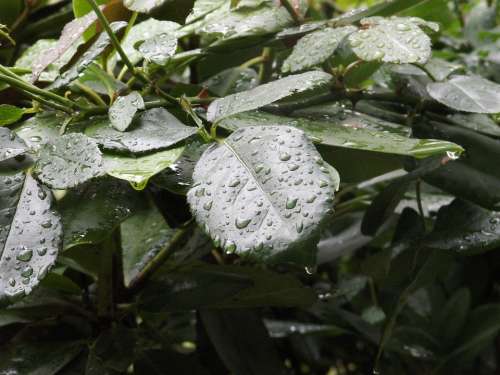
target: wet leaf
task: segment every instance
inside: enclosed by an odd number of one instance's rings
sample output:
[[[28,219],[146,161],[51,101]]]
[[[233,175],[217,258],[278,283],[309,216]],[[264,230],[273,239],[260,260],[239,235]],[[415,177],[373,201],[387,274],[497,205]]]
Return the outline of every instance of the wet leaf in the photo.
[[[258,84],[258,74],[254,69],[237,67],[239,68],[230,68],[222,71],[204,82],[203,85],[216,95],[221,97],[227,95],[249,90],[255,88]]]
[[[388,18],[372,17],[361,20],[362,29],[348,36],[348,42],[354,53],[361,59],[365,61],[378,61],[401,64],[402,63],[418,63],[425,64],[430,57],[431,51],[431,45],[430,38],[420,28],[426,21],[412,17],[394,17]]]
[[[197,128],[186,126],[164,108],[154,108],[143,112],[139,115],[136,121],[128,128],[126,132],[121,132],[111,127],[107,118],[96,118],[91,121],[91,125],[86,128],[86,134],[96,140],[104,149],[123,152],[138,153],[165,149],[185,140],[197,133]]]
[[[0,304],[8,303],[29,294],[46,275],[50,268],[54,265],[62,241],[62,229],[59,215],[52,211],[52,197],[50,191],[41,185],[29,175],[25,175],[21,172],[16,174],[0,175],[0,225]]]
[[[304,244],[317,238],[319,227],[332,211],[332,200],[338,181],[323,164],[323,160],[302,131],[291,127],[256,126],[239,129],[220,144],[214,144],[206,150],[198,162],[193,175],[194,184],[188,195],[188,201],[198,222],[227,253],[234,253],[268,261],[294,261],[308,265],[313,264],[314,256]]]
[[[3,126],[12,124],[20,120],[25,112],[25,110],[21,108],[14,106],[6,104],[0,104],[0,126]]]
[[[143,55],[146,60],[147,61],[161,66],[166,64],[167,61],[175,54],[177,47],[177,38],[175,34],[162,33],[144,41],[138,48],[139,52]]]
[[[96,177],[103,175],[102,155],[95,141],[79,133],[72,133],[57,138],[50,143],[45,144],[41,150],[40,157],[35,166],[33,171],[35,175],[41,182],[54,189],[66,189],[74,187]]]
[[[62,219],[64,230],[64,250],[77,245],[100,243],[124,220],[132,214],[138,207],[138,196],[127,183],[113,178],[102,178],[90,182],[68,192],[58,204]]]
[[[127,86],[122,82],[116,79],[107,73],[94,62],[79,76],[78,82],[84,84],[100,94],[107,95],[112,98],[116,93],[119,94],[122,92],[127,90]]]
[[[488,116],[484,114],[462,114],[458,113],[456,114],[450,115],[446,118],[454,124],[468,128],[484,134],[493,136],[500,137],[500,126]]]
[[[154,9],[155,8],[160,6],[164,4],[167,0],[124,0],[123,4],[127,8],[133,11],[139,12],[142,13],[147,13]]]
[[[26,153],[28,149],[24,141],[18,137],[15,133],[11,132],[8,128],[0,128],[0,162],[7,160]]]
[[[400,131],[397,126],[391,126],[379,120],[373,121],[366,117],[358,117],[340,113],[339,116],[332,116],[326,121],[321,121],[272,115],[262,112],[250,112],[232,116],[221,121],[220,126],[233,130],[244,127],[259,125],[271,125],[292,126],[302,130],[315,142],[325,145],[346,148],[412,156],[416,158],[423,158],[437,154],[443,154],[448,151],[459,153],[464,150],[458,145],[446,141],[427,139],[412,139],[396,133]]]
[[[295,46],[290,56],[284,61],[282,68],[282,72],[289,72],[293,73],[305,70],[321,64],[333,55],[337,48],[346,36],[357,30],[354,26],[346,26],[338,28],[327,28],[313,32],[301,38]]]
[[[454,76],[449,81],[429,83],[427,86],[427,91],[432,98],[445,105],[456,110],[467,112],[482,113],[496,113],[500,112],[500,85],[493,82],[477,76]]]
[[[136,91],[132,91],[129,95],[123,96],[118,97],[109,110],[109,119],[113,127],[118,130],[123,132],[127,129],[132,122],[135,115],[138,110],[144,109],[144,101],[140,93]]]
[[[218,99],[211,103],[208,109],[207,118],[211,121],[216,121],[228,116],[250,110],[256,109],[275,102],[286,97],[327,85],[333,77],[327,73],[316,71],[312,71],[296,75],[293,75],[265,84],[259,86],[253,89],[224,97],[225,98]]]
[[[182,154],[184,147],[179,147],[137,157],[117,154],[104,153],[103,157],[104,169],[108,175],[125,180],[130,182],[135,189],[140,190],[145,188],[150,178],[165,169],[171,166]]]
[[[434,80],[438,81],[442,81],[444,80],[453,73],[463,69],[463,66],[459,65],[460,64],[451,63],[445,60],[438,58],[430,58],[424,66],[427,72],[431,75]]]
[[[36,115],[21,123],[13,129],[17,136],[23,140],[31,149],[37,151],[46,143],[51,142],[59,136],[60,128],[61,124],[65,121],[66,117],[52,112],[44,112]]]
[[[100,56],[111,43],[109,36],[106,32],[102,32],[92,46],[66,71],[55,80],[54,83],[48,87],[53,90],[58,89],[67,85],[78,78],[81,72],[82,72],[96,59]],[[112,31],[116,33],[128,26],[126,22],[112,22],[111,27]]]
[[[500,212],[490,211],[467,201],[456,199],[450,205],[443,207],[439,210],[435,226],[432,233],[425,239],[425,245],[432,248],[446,250],[452,250],[465,255],[470,255],[484,252],[496,248],[500,243]]]

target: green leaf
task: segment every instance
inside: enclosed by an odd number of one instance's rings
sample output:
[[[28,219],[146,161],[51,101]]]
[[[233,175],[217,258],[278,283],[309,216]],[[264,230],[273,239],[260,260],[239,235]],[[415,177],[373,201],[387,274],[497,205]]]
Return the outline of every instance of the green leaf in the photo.
[[[290,76],[265,84],[259,86],[253,89],[224,97],[225,98],[218,99],[211,103],[208,109],[207,118],[211,121],[216,121],[228,116],[250,110],[256,109],[284,98],[292,95],[325,86],[332,80],[332,75],[318,71],[311,71],[304,73]]]
[[[365,61],[378,61],[401,64],[402,63],[416,63],[425,64],[430,57],[431,51],[431,42],[429,37],[422,31],[420,27],[425,21],[412,17],[408,18],[396,17],[387,18],[375,17],[366,18],[361,21],[362,29],[348,36],[348,42],[354,53],[361,59]]]
[[[293,118],[273,115],[261,112],[250,112],[229,117],[220,122],[220,126],[232,130],[244,127],[257,125],[292,126],[302,130],[315,142],[325,145],[351,149],[365,150],[386,153],[412,156],[416,158],[423,158],[438,154],[443,154],[448,151],[460,153],[464,150],[459,146],[453,143],[445,141],[428,139],[413,139],[397,134],[399,130],[397,126],[390,126],[380,120],[372,121],[367,117],[355,118],[347,118],[340,113],[335,117],[330,117],[329,121],[319,121],[302,118]]]
[[[21,108],[14,106],[6,104],[0,104],[0,126],[3,126],[12,124],[20,120],[25,112],[25,110]]]
[[[132,92],[125,96],[119,96],[110,108],[108,113],[111,124],[114,128],[122,132],[126,130],[132,122],[135,115],[137,111],[145,108],[144,101],[140,93],[136,91],[132,91]]]
[[[103,165],[101,153],[95,141],[80,133],[72,133],[57,138],[50,143],[45,144],[42,148],[40,153],[40,157],[35,166],[33,172],[36,177],[42,182],[53,189],[66,189],[74,187],[96,177],[103,175]]]
[[[446,118],[454,124],[467,128],[471,129],[479,133],[482,133],[486,135],[491,135],[496,137],[500,137],[500,126],[488,116],[484,114],[462,114],[459,113],[450,115]]]
[[[424,66],[425,70],[431,75],[434,80],[438,81],[442,81],[452,74],[460,70],[463,70],[463,66],[457,64],[451,63],[445,60],[437,58],[430,58]]]
[[[258,77],[257,73],[254,69],[238,67],[236,68],[230,68],[222,71],[206,80],[203,84],[210,91],[220,97],[252,89],[258,85]]]
[[[142,156],[137,157],[118,154],[104,153],[103,157],[104,169],[108,175],[131,182],[130,183],[135,189],[140,190],[145,188],[150,178],[165,169],[171,166],[182,154],[184,147],[182,146],[176,148],[165,150]]]
[[[162,248],[166,247],[176,232],[168,226],[160,212],[154,207],[148,207],[137,212],[122,223],[120,227],[122,244],[122,256],[124,279],[126,288],[158,253]]]
[[[497,6],[495,5],[490,6],[479,1],[472,9],[468,15],[466,24],[463,29],[463,33],[465,37],[473,46],[478,47],[492,42],[491,38],[485,38],[482,36],[482,32],[493,29],[497,24],[496,20]]]
[[[212,12],[223,5],[227,0],[196,0],[190,13],[186,19],[186,23],[191,23],[203,17],[209,13]]]
[[[193,127],[189,127],[180,122],[178,119],[163,108],[155,108],[142,112],[137,119],[126,132],[121,132],[111,127],[107,118],[96,118],[91,121],[91,125],[87,127],[85,133],[96,140],[104,149],[123,152],[140,153],[165,149],[185,140],[197,133],[197,129]]]
[[[323,160],[302,131],[291,127],[256,126],[239,129],[221,143],[213,145],[206,150],[198,162],[193,175],[194,184],[188,195],[188,201],[198,222],[227,253],[234,253],[268,261],[295,261],[309,266],[313,263],[314,256],[305,244],[317,238],[319,227],[332,211],[332,200],[338,181],[323,164]]]
[[[496,113],[500,112],[500,85],[493,82],[477,76],[454,76],[449,81],[429,83],[427,86],[427,91],[432,98],[445,105],[456,110],[460,111],[478,113]]]
[[[390,16],[412,8],[418,5],[424,4],[429,0],[387,0],[379,3],[359,13],[356,18],[354,18],[352,22],[359,20],[362,18],[372,16]]]
[[[282,72],[289,72],[293,73],[305,70],[321,64],[333,55],[337,48],[346,36],[357,30],[354,26],[346,26],[338,28],[327,28],[313,32],[301,38],[295,46],[290,56],[284,62],[282,68]]]
[[[122,43],[123,49],[130,61],[134,64],[138,63],[142,58],[141,53],[134,47],[138,42],[152,38],[163,33],[167,33],[170,35],[176,35],[176,29],[178,29],[180,25],[174,22],[168,21],[159,21],[153,18],[150,18],[132,27]],[[120,59],[119,55],[117,58]]]
[[[39,78],[43,71],[52,65],[54,67],[50,70],[54,76],[58,73],[59,69],[67,63],[75,51],[81,39],[83,34],[97,19],[96,13],[92,12],[80,18],[77,18],[65,25],[58,42],[48,41],[39,41],[29,49],[32,57],[32,70],[31,81],[34,82]],[[22,61],[18,61],[15,65],[22,66]],[[28,55],[23,55],[24,59],[28,59]]]
[[[29,175],[24,176],[23,172],[9,175],[0,175],[0,225],[0,304],[5,304],[30,293],[46,275],[55,262],[61,243],[62,230],[59,215],[52,211],[52,197],[50,191],[41,185]]]
[[[84,84],[100,94],[107,95],[110,97],[115,97],[115,95],[127,90],[127,86],[104,71],[98,64],[94,62],[79,76],[78,82]],[[75,91],[77,91],[79,87],[75,87]]]
[[[168,0],[124,0],[123,5],[127,8],[133,11],[143,13],[147,13],[156,8],[162,5]]]
[[[24,141],[18,137],[12,132],[7,128],[0,128],[0,162],[7,160],[26,153],[28,149]]]
[[[425,240],[425,245],[432,248],[446,250],[452,250],[465,255],[470,255],[484,252],[496,248],[500,243],[500,213],[488,210],[466,201],[456,199],[450,205],[442,207],[439,211],[433,231]]]
[[[461,288],[454,292],[441,310],[439,310],[435,320],[436,337],[440,337],[446,345],[451,346],[461,333],[463,329],[467,319],[471,305],[471,294],[468,288]]]
[[[111,43],[111,40],[106,32],[102,32],[97,39],[87,51],[66,71],[55,80],[49,87],[52,90],[58,89],[67,85],[78,78],[81,72],[82,72],[95,60],[102,54]],[[128,26],[126,22],[113,22],[111,25],[112,32],[116,33]]]
[[[165,65],[169,61],[170,57],[174,55],[176,51],[177,47],[177,38],[175,34],[174,35],[167,33],[162,33],[144,41],[138,48],[139,52],[143,55],[146,61],[151,62],[158,65]]]
[[[61,214],[64,230],[64,249],[83,244],[97,244],[104,240],[119,224],[133,213],[138,208],[138,196],[128,184],[114,178],[101,178],[69,191],[59,203],[59,210]]]

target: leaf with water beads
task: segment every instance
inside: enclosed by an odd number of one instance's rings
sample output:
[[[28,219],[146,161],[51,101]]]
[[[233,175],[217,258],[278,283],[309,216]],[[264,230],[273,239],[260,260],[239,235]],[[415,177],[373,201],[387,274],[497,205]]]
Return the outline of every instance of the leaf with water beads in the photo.
[[[314,263],[314,255],[307,245],[317,239],[319,228],[332,211],[333,195],[338,182],[330,172],[311,142],[302,131],[291,127],[265,126],[241,128],[220,144],[214,144],[206,150],[197,164],[193,175],[194,185],[188,193],[188,201],[198,223],[205,228],[217,245],[230,252],[270,262],[290,261],[310,265]]]
[[[62,243],[62,230],[59,215],[52,211],[52,197],[50,191],[41,185],[29,175],[21,173],[0,176],[0,229],[0,304],[5,304],[30,293],[33,288],[44,278],[51,266],[55,263],[58,251]]]
[[[15,133],[11,132],[8,128],[4,128],[0,127],[0,162],[4,161],[23,154],[27,152],[28,148],[23,140],[18,137]]]
[[[143,55],[146,61],[162,66],[167,63],[171,56],[175,54],[177,47],[177,38],[175,35],[171,35],[167,33],[162,33],[144,41],[138,48],[139,52]]]
[[[349,35],[348,38],[349,45],[353,51],[361,60],[368,61],[377,61],[400,64],[405,63],[414,63],[425,64],[430,57],[431,53],[431,42],[429,37],[421,30],[421,26],[424,21],[413,17],[406,18],[400,17],[392,17],[388,18],[376,17],[371,17],[361,20],[362,28],[358,31]]]
[[[135,115],[138,110],[145,109],[144,101],[140,93],[136,91],[132,91],[129,95],[123,96],[118,97],[109,110],[109,119],[111,123],[114,128],[120,131],[125,131],[129,126],[132,122]]]
[[[496,113],[500,112],[500,85],[491,81],[485,79],[478,76],[455,76],[445,82],[435,82],[427,84],[427,91],[432,98],[445,105],[456,110],[467,112],[480,113]]]
[[[54,189],[66,189],[74,187],[96,177],[103,175],[102,155],[95,141],[80,133],[72,133],[60,137],[42,147],[40,157],[35,166],[33,171],[35,175],[41,182]]]
[[[124,0],[123,5],[127,8],[135,12],[146,13],[147,13],[156,8],[164,4],[167,0]]]

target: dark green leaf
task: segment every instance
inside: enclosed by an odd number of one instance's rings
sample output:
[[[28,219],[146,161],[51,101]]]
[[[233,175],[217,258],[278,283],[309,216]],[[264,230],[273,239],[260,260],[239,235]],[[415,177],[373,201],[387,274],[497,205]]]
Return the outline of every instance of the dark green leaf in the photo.
[[[224,70],[208,79],[202,84],[205,86],[212,92],[218,96],[224,96],[252,89],[258,85],[257,72],[250,68],[231,68]]]
[[[1,104],[0,107],[0,126],[3,126],[12,124],[20,120],[25,112],[25,110],[21,108],[19,108],[15,106],[5,104]]]
[[[103,166],[102,155],[95,141],[79,133],[72,133],[57,138],[50,143],[45,144],[42,148],[40,153],[40,157],[35,166],[33,171],[36,177],[42,182],[52,188],[57,189],[66,189],[74,187],[96,177],[103,175]]]
[[[55,262],[61,244],[62,230],[59,215],[51,211],[52,199],[50,191],[36,182],[30,175],[25,176],[22,172],[11,175],[0,175],[0,210],[2,214],[0,218],[0,305],[31,293],[32,289],[45,277],[48,271]]]

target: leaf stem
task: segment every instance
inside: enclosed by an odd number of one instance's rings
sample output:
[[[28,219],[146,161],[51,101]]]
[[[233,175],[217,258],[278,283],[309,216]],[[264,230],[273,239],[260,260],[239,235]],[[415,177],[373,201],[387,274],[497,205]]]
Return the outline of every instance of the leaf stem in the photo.
[[[285,7],[285,8],[288,12],[294,21],[297,25],[300,25],[302,22],[303,21],[301,16],[298,12],[296,8],[294,7],[290,1],[291,0],[281,0],[281,5]]]
[[[262,55],[261,55],[251,59],[240,65],[240,68],[248,68],[254,65],[260,64],[266,61],[266,57]]]
[[[77,81],[75,85],[90,98],[97,105],[106,107],[107,105],[103,100],[93,89],[88,86]]]

